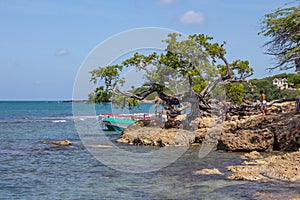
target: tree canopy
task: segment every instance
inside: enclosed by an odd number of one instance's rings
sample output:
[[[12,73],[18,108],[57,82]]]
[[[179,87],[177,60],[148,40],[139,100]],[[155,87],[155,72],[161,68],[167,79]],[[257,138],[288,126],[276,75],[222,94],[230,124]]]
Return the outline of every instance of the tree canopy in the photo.
[[[300,1],[297,0],[292,3],[286,4],[284,6],[277,9],[273,12],[265,15],[261,21],[262,29],[259,34],[270,38],[270,40],[265,44],[266,48],[266,54],[272,55],[276,58],[278,62],[276,66],[269,68],[271,70],[278,68],[283,69],[287,69],[296,67],[296,71],[300,71],[300,5]],[[293,3],[296,6],[292,6]]]
[[[296,88],[300,88],[300,72],[297,72],[299,73],[289,75],[287,78],[287,82],[293,87]]]
[[[221,85],[225,87],[227,93],[233,101],[240,101],[244,88],[240,83],[244,81],[253,74],[253,70],[249,65],[249,61],[237,60],[230,62],[226,59],[225,41],[221,44],[212,42],[213,38],[202,34],[189,35],[187,39],[182,39],[180,34],[173,33],[169,35],[167,39],[163,41],[167,44],[167,48],[163,53],[159,54],[155,52],[145,55],[136,52],[132,57],[125,60],[119,65],[102,66],[90,72],[92,76],[91,81],[97,82],[97,79],[103,84],[89,96],[99,102],[103,102],[103,98],[93,98],[100,93],[105,91],[110,94],[110,100],[130,107],[138,105],[138,101],[143,100],[155,92],[157,96],[163,103],[176,105],[189,104],[191,108],[191,112],[187,115],[187,121],[189,122],[197,117],[206,113],[211,113],[215,105],[213,99],[220,93],[225,91],[217,87]],[[133,67],[137,70],[141,70],[145,72],[145,84],[140,89],[122,91],[121,89],[126,80],[121,77],[122,69]],[[221,99],[216,100],[220,103]]]

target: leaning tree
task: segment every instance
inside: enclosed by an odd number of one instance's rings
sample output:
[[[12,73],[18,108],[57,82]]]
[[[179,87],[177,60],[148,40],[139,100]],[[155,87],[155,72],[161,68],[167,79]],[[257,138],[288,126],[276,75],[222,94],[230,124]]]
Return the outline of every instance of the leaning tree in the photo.
[[[211,114],[218,110],[222,104],[225,88],[235,88],[239,90],[242,85],[237,83],[245,82],[247,78],[253,74],[253,70],[249,65],[249,61],[237,60],[230,62],[226,59],[225,41],[221,44],[212,42],[213,38],[202,34],[189,35],[187,39],[182,39],[180,34],[173,33],[169,35],[165,42],[167,46],[164,52],[160,54],[155,52],[145,55],[136,52],[132,57],[125,60],[120,64],[101,67],[91,71],[91,81],[102,83],[101,88],[94,91],[94,96],[97,96],[97,91],[111,95],[111,101],[120,103],[124,106],[127,105],[131,107],[138,105],[138,102],[145,99],[151,94],[155,93],[161,102],[168,104],[189,106],[190,110],[183,124],[183,128],[190,129],[190,122],[196,118],[205,114]],[[122,90],[122,86],[126,80],[120,76],[124,69],[130,67],[144,71],[146,82],[140,90]],[[99,102],[101,102],[101,98],[98,98]]]
[[[266,48],[266,54],[272,55],[276,58],[278,62],[276,66],[269,68],[271,70],[278,68],[283,69],[287,69],[296,67],[296,71],[300,71],[300,5],[300,1],[297,0],[292,3],[296,6],[289,6],[292,4],[287,4],[282,7],[277,9],[273,12],[265,15],[261,21],[262,27],[261,33],[258,33],[271,39],[265,44]]]

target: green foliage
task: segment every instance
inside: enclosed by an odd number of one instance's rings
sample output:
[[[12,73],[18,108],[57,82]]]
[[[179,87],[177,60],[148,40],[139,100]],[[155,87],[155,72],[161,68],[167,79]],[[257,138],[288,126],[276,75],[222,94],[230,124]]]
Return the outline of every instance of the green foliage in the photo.
[[[146,56],[138,53],[135,53],[132,57],[128,59],[123,61],[122,64],[123,65],[127,67],[132,66],[136,67],[138,69],[143,69],[145,65],[153,63],[158,59],[158,56],[156,52],[154,52],[149,55]]]
[[[92,93],[89,94],[89,102],[101,103],[105,103],[110,101],[112,96],[114,87],[116,87],[118,83],[122,85],[123,84],[123,80],[119,78],[120,74],[120,73],[123,69],[123,66],[119,65],[109,65],[111,66],[101,67],[90,72],[92,76],[90,81],[97,83],[98,80],[104,82],[104,84],[95,89]]]
[[[296,6],[291,6],[291,4],[286,4],[282,7],[277,9],[273,12],[265,15],[261,21],[262,27],[262,31],[258,34],[271,38],[271,40],[264,45],[268,47],[266,53],[275,56],[278,60],[278,65],[273,68],[280,67],[284,69],[294,67],[300,67],[300,58],[299,60],[300,50],[300,7],[299,0],[293,2]],[[290,7],[286,7],[289,5]]]
[[[226,93],[226,97],[232,102],[236,104],[238,104],[242,103],[242,98],[243,98],[246,91],[243,84],[239,83],[230,83],[225,86]]]
[[[92,75],[91,80],[89,81],[93,81],[95,83],[99,80],[97,79],[104,81],[105,86],[105,90],[112,90],[114,86],[116,86],[117,83],[119,79],[120,73],[123,69],[123,66],[119,65],[110,65],[112,66],[100,67],[90,72]]]
[[[300,88],[300,72],[296,73],[298,74],[294,74],[290,75],[287,79],[287,82],[295,88]]]
[[[138,105],[138,99],[143,99],[148,96],[153,95],[153,93],[173,95],[174,94],[183,94],[192,90],[199,93],[205,89],[211,83],[221,78],[228,79],[228,82],[241,80],[249,76],[253,73],[253,69],[249,65],[248,61],[237,60],[230,63],[225,59],[226,50],[222,47],[226,44],[212,43],[213,37],[200,34],[194,34],[185,39],[178,38],[182,36],[173,32],[164,42],[168,44],[165,52],[158,54],[156,52],[146,55],[135,53],[132,57],[125,60],[119,65],[112,65],[96,69],[91,72],[91,80],[95,83],[99,82],[100,86],[92,93],[89,96],[90,101],[99,102],[106,102],[110,101],[118,103],[122,107],[128,106],[130,108]],[[139,88],[133,88],[125,93],[118,90],[126,82],[121,78],[122,70],[127,67],[134,67],[138,70],[142,70],[146,72],[145,77],[145,84]],[[226,89],[230,99],[235,102],[240,102],[243,91],[244,92],[243,88],[239,83],[227,85]],[[152,100],[155,97],[151,96]]]
[[[124,96],[120,95],[113,95],[111,98],[112,103],[114,103],[114,104],[119,106],[121,108],[125,108],[125,107],[129,109],[133,109],[135,107],[139,108],[140,106],[139,102],[137,102],[139,101],[133,98],[128,98]]]
[[[169,35],[168,39],[164,40],[167,44],[166,54],[162,54],[160,57],[158,69],[156,75],[160,77],[166,79],[163,81],[170,83],[170,85],[174,85],[175,82],[179,82],[184,80],[188,80],[188,84],[191,88],[194,84],[194,77],[202,77],[205,73],[208,76],[216,76],[211,73],[214,70],[208,68],[213,68],[208,61],[208,56],[199,45],[193,37],[189,36],[189,38],[185,40],[178,41],[179,34],[174,33]]]
[[[159,92],[165,92],[167,89],[165,85],[163,85],[157,84],[155,88],[156,91]]]
[[[255,88],[255,89],[256,90],[252,91],[246,86],[245,85],[246,90],[245,97],[250,100],[260,100],[260,95],[259,91],[262,90],[264,91],[267,97],[267,100],[270,101],[277,99],[286,98],[293,98],[300,97],[300,91],[296,91],[291,89],[285,89],[281,90],[275,86],[273,84],[273,79],[276,78],[287,78],[288,82],[293,79],[291,78],[299,75],[300,74],[290,74],[282,73],[284,74],[280,74],[260,79],[254,79],[250,80],[250,81]]]
[[[137,99],[133,98],[129,98],[127,99],[128,103],[128,107],[129,109],[133,109],[135,107],[140,108],[140,105]]]
[[[234,61],[229,65],[232,66],[233,71],[236,71],[236,74],[241,77],[246,76],[249,74],[252,74],[254,72],[253,68],[249,67],[249,61],[245,60],[246,61],[240,60],[236,60]]]
[[[88,101],[92,103],[92,102],[99,103],[103,103],[110,102],[110,100],[112,96],[112,91],[105,90],[103,86],[101,86],[97,88],[93,91],[95,92],[91,92],[88,97]]]
[[[204,78],[202,77],[195,77],[193,80],[193,84],[192,89],[196,92],[201,92],[207,85],[207,84]]]
[[[225,74],[228,74],[227,66],[223,65],[217,65],[217,68],[219,72],[222,77],[225,76],[227,75]]]

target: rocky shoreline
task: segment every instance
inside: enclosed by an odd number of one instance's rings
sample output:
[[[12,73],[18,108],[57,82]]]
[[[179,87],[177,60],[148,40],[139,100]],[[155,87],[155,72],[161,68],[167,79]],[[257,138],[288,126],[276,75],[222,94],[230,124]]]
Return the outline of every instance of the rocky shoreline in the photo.
[[[240,165],[234,166],[227,166],[227,170],[230,174],[226,174],[219,171],[220,170],[215,168],[211,169],[205,169],[199,170],[194,172],[195,175],[214,175],[225,176],[229,179],[235,180],[250,181],[262,182],[273,181],[280,181],[296,183],[300,183],[300,150],[293,152],[289,153],[277,152],[277,155],[274,155],[265,157],[256,151],[251,152],[247,153],[243,156],[244,161]],[[221,170],[224,171],[224,169]]]
[[[133,124],[123,131],[118,141],[124,143],[135,145],[146,145],[163,147],[164,146],[188,146],[197,143],[210,143],[214,145],[216,150],[235,151],[242,151],[247,152],[244,157],[246,160],[238,166],[228,166],[226,169],[232,173],[226,178],[237,180],[258,181],[280,180],[290,182],[300,182],[300,114],[296,114],[294,102],[275,104],[268,108],[268,115],[264,116],[259,113],[251,116],[233,116],[231,121],[224,122],[221,127],[215,124],[213,118],[209,117],[200,118],[194,123],[199,125],[197,131],[189,131],[175,128],[167,129],[160,128],[161,126],[158,121],[146,126],[142,123]],[[200,175],[206,175],[213,174],[225,176],[217,169],[204,169],[193,173]],[[278,154],[264,158],[259,152],[274,151],[275,149]]]
[[[233,173],[229,175],[228,178],[235,180],[259,181],[280,180],[290,182],[300,182],[300,149],[299,151],[288,153],[279,153],[279,155],[275,155],[264,158],[257,152],[251,152],[253,156],[247,157],[245,161],[241,165],[235,166],[228,166],[226,169]]]
[[[153,122],[152,124],[145,126],[139,123],[131,125],[123,131],[120,137],[117,141],[124,143],[136,145],[143,145],[158,146],[160,147],[172,145],[179,146],[184,146],[205,141],[216,143],[216,148],[219,150],[234,151],[244,151],[248,152],[253,151],[271,151],[275,150],[284,151],[297,151],[300,147],[300,114],[297,114],[295,110],[295,104],[291,102],[286,103],[274,104],[268,108],[268,115],[262,115],[258,112],[257,114],[249,116],[232,116],[232,120],[224,122],[221,124],[214,123],[214,119],[210,117],[199,118],[193,122],[198,127],[196,131],[189,131],[175,128],[165,129],[159,127],[163,126],[157,122]]]

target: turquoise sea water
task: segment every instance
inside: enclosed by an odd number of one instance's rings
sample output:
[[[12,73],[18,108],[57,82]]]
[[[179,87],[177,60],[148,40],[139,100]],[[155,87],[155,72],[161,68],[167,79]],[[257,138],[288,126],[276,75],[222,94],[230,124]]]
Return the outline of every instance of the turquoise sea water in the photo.
[[[176,161],[168,166],[159,170],[147,173],[131,173],[115,170],[104,164],[91,155],[82,143],[75,127],[74,120],[75,118],[72,113],[72,103],[68,103],[49,101],[39,102],[0,102],[0,199],[255,199],[256,192],[276,194],[298,194],[300,190],[300,185],[275,181],[264,183],[256,183],[244,181],[234,181],[226,179],[226,176],[214,175],[195,175],[194,171],[206,168],[216,168],[227,175],[226,166],[241,163],[240,153],[229,153],[213,151],[201,160],[198,156],[199,147],[193,146]],[[94,105],[82,103],[77,103],[82,109],[81,119],[87,121],[96,116],[87,116],[84,111],[92,106],[96,108],[96,113],[103,112],[111,112],[111,105]],[[131,146],[123,144],[116,144],[133,152],[139,152],[155,150],[154,147]],[[67,139],[72,141],[74,145],[68,146],[55,146],[44,142]],[[106,132],[105,136],[115,143],[120,133],[116,132]],[[151,108],[151,104],[142,105],[141,111],[146,112]],[[103,135],[94,134],[95,141],[100,140]],[[128,159],[124,156],[124,162]]]

